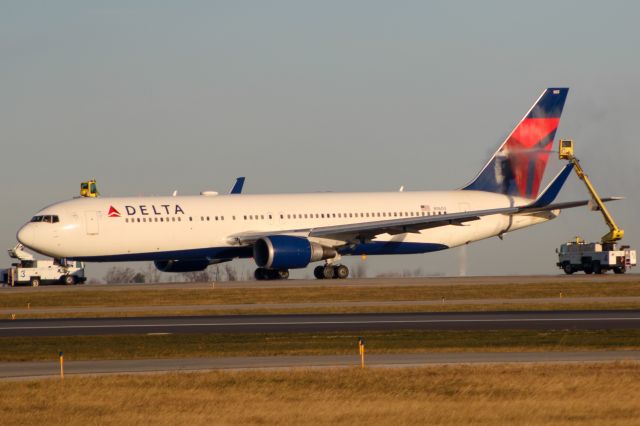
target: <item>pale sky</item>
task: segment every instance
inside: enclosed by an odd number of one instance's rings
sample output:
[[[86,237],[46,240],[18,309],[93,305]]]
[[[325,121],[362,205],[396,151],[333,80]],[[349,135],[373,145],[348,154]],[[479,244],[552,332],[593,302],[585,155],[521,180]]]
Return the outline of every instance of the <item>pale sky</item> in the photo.
[[[455,189],[471,180],[545,87],[571,87],[557,137],[575,139],[579,157],[602,195],[624,195],[628,199],[609,206],[627,235],[626,242],[638,246],[640,150],[637,138],[640,62],[639,3],[630,1],[553,1],[527,2],[324,1],[162,2],[108,1],[0,1],[0,95],[1,199],[0,247],[13,247],[17,229],[43,206],[77,195],[79,182],[95,176],[103,195],[193,194],[205,189],[227,191],[237,175],[247,176],[247,193],[398,190]],[[548,223],[468,246],[468,274],[556,273],[554,248],[577,233],[594,241],[608,231],[597,213],[575,208]],[[370,273],[422,268],[424,274],[458,274],[458,249],[440,253],[411,256],[369,257],[365,262]],[[561,194],[562,200],[586,199],[586,192],[573,175]],[[101,277],[108,266],[89,264],[88,275]],[[553,159],[546,171],[545,182],[560,169],[561,163]],[[353,265],[363,261],[356,257],[345,263]]]

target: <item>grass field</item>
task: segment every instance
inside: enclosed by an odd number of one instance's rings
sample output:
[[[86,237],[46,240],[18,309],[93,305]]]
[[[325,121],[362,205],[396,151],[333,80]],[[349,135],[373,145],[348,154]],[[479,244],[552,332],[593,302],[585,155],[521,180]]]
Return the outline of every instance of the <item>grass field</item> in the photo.
[[[445,366],[405,369],[347,369],[246,372],[183,373],[90,377],[69,377],[63,381],[54,379],[14,382],[0,382],[0,414],[3,424],[63,424],[74,425],[97,424],[188,424],[253,425],[276,424],[337,424],[360,425],[382,424],[481,425],[585,425],[636,425],[640,416],[640,366],[636,363],[609,363],[605,364],[480,366]]]
[[[271,333],[267,334],[199,334],[153,335],[85,336],[55,337],[0,337],[0,361],[56,360],[59,351],[64,351],[66,360],[170,358],[230,356],[326,355],[357,353],[357,334],[341,333]],[[369,354],[422,352],[427,351],[519,351],[640,349],[640,330],[592,330],[561,331],[502,330],[498,331],[402,331],[368,332],[364,334]]]
[[[39,291],[31,293],[23,292],[18,293],[4,292],[0,298],[0,308],[25,308],[29,303],[32,308],[44,307],[155,306],[209,304],[246,304],[324,302],[347,301],[407,301],[452,300],[507,298],[541,298],[558,297],[562,291],[564,297],[640,296],[640,281],[636,281],[598,283],[580,282],[564,282],[537,284],[493,284],[471,285],[390,287],[373,286],[369,287],[321,287],[221,289],[204,288],[200,289],[124,290],[116,291],[99,290],[87,291]]]

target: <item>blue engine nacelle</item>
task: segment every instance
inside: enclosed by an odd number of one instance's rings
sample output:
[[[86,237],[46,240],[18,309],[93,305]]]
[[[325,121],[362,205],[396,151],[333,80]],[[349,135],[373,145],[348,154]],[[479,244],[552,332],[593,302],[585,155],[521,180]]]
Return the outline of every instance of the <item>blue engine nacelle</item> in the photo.
[[[259,267],[270,269],[287,269],[304,268],[311,262],[327,259],[335,257],[337,253],[335,249],[310,241],[306,238],[283,235],[277,235],[260,238],[256,241],[253,248],[253,256],[256,263]]]
[[[195,260],[172,260],[154,261],[154,264],[157,269],[163,272],[196,272],[205,270],[209,266],[210,262],[208,259],[197,259]]]

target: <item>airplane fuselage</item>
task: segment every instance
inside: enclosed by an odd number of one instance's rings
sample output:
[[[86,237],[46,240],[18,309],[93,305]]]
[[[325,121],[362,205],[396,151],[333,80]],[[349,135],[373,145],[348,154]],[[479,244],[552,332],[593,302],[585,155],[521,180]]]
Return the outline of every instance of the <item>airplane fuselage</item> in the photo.
[[[294,236],[297,230],[423,216],[435,216],[461,212],[527,205],[531,200],[512,196],[481,191],[455,191],[357,193],[318,193],[308,194],[183,196],[167,197],[77,198],[51,205],[37,213],[35,217],[57,216],[57,221],[31,221],[18,232],[18,239],[27,246],[47,256],[97,262],[116,261],[158,261],[180,259],[227,259],[252,256],[251,246],[244,243],[236,236],[246,234],[286,232]],[[476,241],[544,222],[555,217],[558,211],[527,215],[489,215],[468,223],[449,225],[403,233],[377,235],[374,239],[341,245],[340,241],[315,238],[308,239],[337,249],[341,255],[411,254],[437,251]]]

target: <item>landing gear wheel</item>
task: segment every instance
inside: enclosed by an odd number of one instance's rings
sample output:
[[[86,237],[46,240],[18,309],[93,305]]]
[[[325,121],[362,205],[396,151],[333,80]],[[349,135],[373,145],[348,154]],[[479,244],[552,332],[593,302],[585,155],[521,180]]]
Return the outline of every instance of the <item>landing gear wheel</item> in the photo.
[[[324,266],[320,265],[315,268],[314,269],[314,275],[316,279],[324,279]]]
[[[265,275],[265,270],[262,268],[257,268],[254,272],[254,278],[259,281],[267,279]]]
[[[255,279],[259,281],[263,280],[267,280],[288,279],[289,277],[289,269],[284,269],[278,270],[262,268],[257,268],[254,273]]]
[[[323,278],[326,279],[333,279],[335,274],[334,267],[331,265],[325,265],[323,269]]]
[[[277,278],[280,279],[285,280],[289,278],[289,270],[285,269],[280,270],[276,271]]]
[[[31,277],[30,282],[32,287],[39,287],[41,281],[40,277]]]
[[[564,265],[563,269],[565,273],[565,274],[569,275],[573,274],[574,271],[572,266],[570,266],[572,265],[568,263]]]
[[[72,275],[65,275],[62,279],[63,284],[68,285],[75,285],[76,283],[75,277]]]
[[[347,278],[349,274],[349,270],[347,266],[343,265],[338,265],[340,266],[336,266],[334,270],[335,278],[341,279],[345,279]]]

